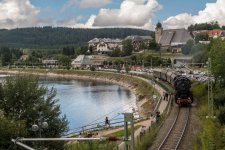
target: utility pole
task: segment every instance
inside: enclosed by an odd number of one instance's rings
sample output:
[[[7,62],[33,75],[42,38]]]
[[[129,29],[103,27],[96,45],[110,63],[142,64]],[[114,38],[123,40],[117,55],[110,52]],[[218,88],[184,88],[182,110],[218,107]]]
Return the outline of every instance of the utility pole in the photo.
[[[128,150],[130,145],[131,149],[131,150],[135,150],[135,146],[134,135],[134,122],[133,113],[124,113],[124,132],[125,130],[124,134],[125,146],[125,150]],[[131,129],[131,140],[128,139],[128,124],[130,121]]]
[[[151,58],[151,70],[152,68],[152,56]]]
[[[213,82],[212,80],[211,65],[211,60],[212,59],[208,58],[208,114],[207,118],[214,118],[214,111],[213,104],[214,106],[213,93],[213,84],[212,86]]]

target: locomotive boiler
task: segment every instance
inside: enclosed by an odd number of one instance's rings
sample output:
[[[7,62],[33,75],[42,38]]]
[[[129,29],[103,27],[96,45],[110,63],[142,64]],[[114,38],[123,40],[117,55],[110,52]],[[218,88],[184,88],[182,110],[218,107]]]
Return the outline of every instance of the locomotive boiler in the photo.
[[[190,89],[191,87],[191,82],[187,77],[180,74],[176,72],[168,70],[154,70],[153,74],[154,76],[154,77],[169,83],[174,89],[175,91],[175,103],[179,105],[179,106],[188,105],[192,104],[193,102],[193,95]]]

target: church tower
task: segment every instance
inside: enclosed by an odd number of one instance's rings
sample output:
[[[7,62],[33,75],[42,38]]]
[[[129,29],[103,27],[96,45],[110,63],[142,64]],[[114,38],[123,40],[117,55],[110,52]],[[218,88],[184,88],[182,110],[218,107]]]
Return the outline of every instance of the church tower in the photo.
[[[159,22],[158,22],[155,29],[155,37],[156,43],[159,43],[160,38],[163,32],[162,24]]]

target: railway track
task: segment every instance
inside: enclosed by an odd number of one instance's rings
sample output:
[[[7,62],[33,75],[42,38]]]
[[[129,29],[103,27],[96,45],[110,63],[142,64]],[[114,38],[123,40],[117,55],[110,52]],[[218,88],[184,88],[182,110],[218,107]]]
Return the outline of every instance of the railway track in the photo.
[[[159,147],[158,150],[177,150],[182,139],[184,135],[188,122],[189,122],[190,108],[187,107],[183,107],[178,109],[177,115],[172,124],[169,131],[165,137],[163,141]]]

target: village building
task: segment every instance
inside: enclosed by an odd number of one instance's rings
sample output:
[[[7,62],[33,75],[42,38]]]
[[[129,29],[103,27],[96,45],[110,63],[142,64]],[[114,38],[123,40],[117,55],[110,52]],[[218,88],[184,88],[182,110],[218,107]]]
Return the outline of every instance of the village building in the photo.
[[[25,54],[23,54],[20,58],[20,60],[25,61],[29,59],[29,55]]]
[[[98,67],[102,67],[103,66],[105,61],[107,61],[108,57],[107,56],[99,55],[80,55],[75,59],[73,60],[71,64],[72,68],[90,68],[92,66]]]
[[[124,39],[127,40],[129,39],[132,40],[132,44],[134,48],[135,51],[141,51],[148,48],[150,43],[153,39],[151,36],[145,36],[131,35],[133,36],[129,36]]]
[[[52,59],[43,59],[42,62],[43,66],[47,67],[48,68],[53,68],[58,67],[58,60]]]
[[[95,38],[89,41],[88,43],[89,47],[89,51],[93,54],[108,54],[112,52],[112,51],[116,49],[120,49],[122,51],[123,46],[122,44],[123,40],[128,40],[128,39],[132,40],[132,43],[135,51],[140,51],[148,48],[149,44],[153,39],[151,36],[145,36],[131,35],[133,36],[129,36],[122,40],[120,39],[101,38]]]
[[[225,35],[225,30],[218,29],[215,29],[211,30],[202,30],[192,31],[193,36],[195,37],[199,34],[205,33],[206,34],[210,37],[208,38],[215,38],[213,39],[220,37],[223,39],[224,39]]]
[[[220,37],[223,41],[225,38],[225,30],[218,29],[214,29],[212,30],[202,30],[192,31],[192,34],[194,38],[198,35],[201,34],[207,34],[209,38],[214,38],[212,39],[219,38]],[[204,44],[206,43],[203,41],[202,41],[198,43],[202,43],[201,42]],[[211,42],[209,41],[208,41],[209,43]]]
[[[103,38],[95,38],[93,39],[88,42],[89,50],[92,54],[108,54],[114,50],[118,48],[118,49],[122,50],[122,41],[121,39],[117,39]]]
[[[191,35],[188,31],[189,30],[183,29],[185,28],[179,29],[171,29],[163,30],[162,25],[161,23],[157,23],[156,27],[155,36],[156,43],[160,44],[160,45],[162,49],[166,49],[172,52],[172,53],[176,53],[181,52],[182,47],[188,42],[186,41],[193,39]]]

